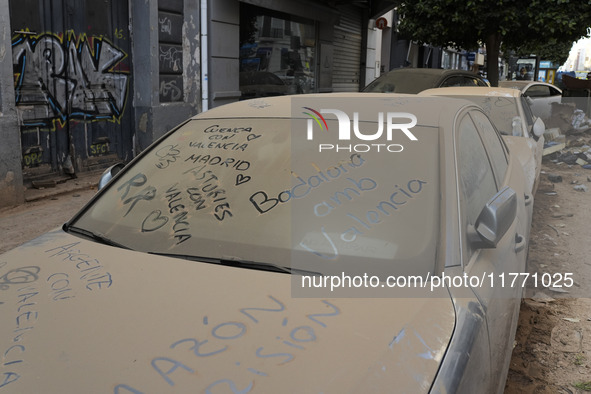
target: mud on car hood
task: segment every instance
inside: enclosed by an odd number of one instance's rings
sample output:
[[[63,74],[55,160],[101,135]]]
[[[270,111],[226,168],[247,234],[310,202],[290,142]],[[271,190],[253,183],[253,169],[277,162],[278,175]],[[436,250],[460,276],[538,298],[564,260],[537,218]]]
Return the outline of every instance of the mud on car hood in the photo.
[[[3,318],[0,327],[0,392],[113,392],[117,393],[206,392],[314,392],[385,391],[394,387],[403,392],[428,392],[454,328],[453,304],[449,298],[392,299],[318,299],[292,298],[290,294],[290,275],[214,265],[150,255],[98,244],[55,230],[0,257],[0,308]]]

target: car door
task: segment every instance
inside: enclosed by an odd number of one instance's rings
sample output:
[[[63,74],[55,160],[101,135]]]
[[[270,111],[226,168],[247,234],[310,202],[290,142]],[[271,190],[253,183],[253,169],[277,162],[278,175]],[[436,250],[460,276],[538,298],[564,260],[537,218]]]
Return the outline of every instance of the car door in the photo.
[[[502,392],[510,359],[519,310],[521,292],[519,286],[510,286],[513,273],[518,274],[525,270],[526,236],[525,225],[528,221],[526,215],[523,184],[524,179],[523,172],[518,161],[510,156],[498,133],[484,113],[477,110],[473,110],[460,119],[456,132],[458,182],[460,202],[462,257],[465,275],[470,278],[479,278],[470,282],[470,286],[484,308],[489,335],[491,376],[495,387]],[[510,225],[499,240],[495,247],[484,247],[476,242],[474,232],[481,211],[494,197],[506,192],[506,187],[510,187],[517,199],[515,214],[511,218]]]

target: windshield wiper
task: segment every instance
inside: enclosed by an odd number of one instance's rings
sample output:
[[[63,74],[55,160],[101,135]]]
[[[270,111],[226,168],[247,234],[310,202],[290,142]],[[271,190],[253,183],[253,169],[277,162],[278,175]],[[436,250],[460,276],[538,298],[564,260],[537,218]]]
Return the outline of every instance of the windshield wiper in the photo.
[[[311,271],[302,270],[270,263],[235,259],[229,259],[204,257],[189,255],[154,252],[147,252],[150,254],[167,257],[178,258],[199,262],[235,267],[283,273],[291,274],[320,275],[320,273]]]
[[[64,224],[63,229],[65,232],[77,234],[85,236],[89,238],[102,244],[121,248],[126,249],[131,249],[110,239],[104,235],[99,233],[92,232],[92,231],[81,228],[74,226],[69,226],[66,224]]]

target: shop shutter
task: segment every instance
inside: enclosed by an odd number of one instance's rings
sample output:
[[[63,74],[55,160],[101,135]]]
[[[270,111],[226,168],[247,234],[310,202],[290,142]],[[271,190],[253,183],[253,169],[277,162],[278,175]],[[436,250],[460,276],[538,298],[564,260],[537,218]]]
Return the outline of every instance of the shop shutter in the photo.
[[[353,6],[347,6],[338,9],[341,13],[338,24],[334,28],[334,44],[333,67],[333,75],[332,80],[334,92],[348,92],[360,90],[360,76],[362,45],[362,11],[359,7]]]

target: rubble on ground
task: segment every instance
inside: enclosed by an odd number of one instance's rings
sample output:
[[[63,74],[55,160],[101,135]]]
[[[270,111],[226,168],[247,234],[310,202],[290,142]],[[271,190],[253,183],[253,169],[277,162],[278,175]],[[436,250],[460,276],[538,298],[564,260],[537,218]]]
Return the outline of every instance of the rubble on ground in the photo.
[[[546,121],[546,131],[544,135],[545,142],[543,154],[543,159],[552,161],[557,164],[565,164],[569,166],[580,166],[581,168],[591,170],[591,121],[583,111],[577,108],[571,103],[562,104],[552,103],[552,117]]]

